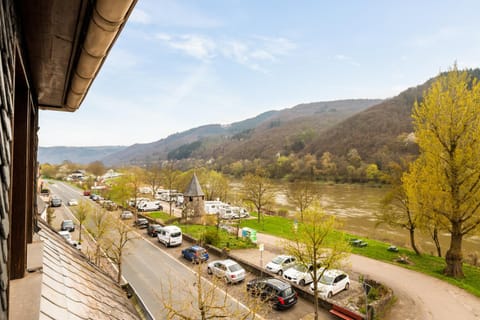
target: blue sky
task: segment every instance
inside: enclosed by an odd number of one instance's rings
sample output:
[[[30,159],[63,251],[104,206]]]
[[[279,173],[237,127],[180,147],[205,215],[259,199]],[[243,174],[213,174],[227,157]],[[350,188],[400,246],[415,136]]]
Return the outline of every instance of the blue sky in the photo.
[[[40,113],[39,146],[77,146],[128,145],[152,142],[191,128],[212,123],[227,124],[253,117],[267,110],[288,108],[301,103],[356,98],[386,98],[394,96],[409,87],[420,84],[457,63],[460,68],[475,68],[480,66],[480,1],[392,1],[238,0],[167,1],[161,0],[139,0],[133,13],[98,75],[80,109],[74,113],[44,111]]]

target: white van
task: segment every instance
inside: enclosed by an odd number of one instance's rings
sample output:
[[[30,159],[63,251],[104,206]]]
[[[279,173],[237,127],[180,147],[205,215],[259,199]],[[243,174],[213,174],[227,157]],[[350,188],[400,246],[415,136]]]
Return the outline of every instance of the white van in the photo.
[[[163,208],[159,201],[141,201],[137,206],[138,211],[144,212],[148,211],[152,211],[163,210]]]
[[[234,218],[234,214],[230,206],[226,205],[223,205],[225,206],[220,207],[219,215],[221,219],[232,219]]]
[[[176,226],[170,225],[171,226],[167,226],[163,227],[157,231],[157,237],[159,242],[164,244],[167,247],[181,245],[182,243],[182,232],[180,228]]]

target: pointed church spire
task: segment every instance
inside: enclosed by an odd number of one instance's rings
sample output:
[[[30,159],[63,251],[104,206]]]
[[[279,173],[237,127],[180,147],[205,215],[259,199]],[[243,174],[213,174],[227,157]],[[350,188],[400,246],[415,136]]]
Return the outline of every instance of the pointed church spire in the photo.
[[[194,172],[193,176],[185,193],[184,192],[184,196],[193,197],[201,197],[205,195],[203,192],[195,172]]]

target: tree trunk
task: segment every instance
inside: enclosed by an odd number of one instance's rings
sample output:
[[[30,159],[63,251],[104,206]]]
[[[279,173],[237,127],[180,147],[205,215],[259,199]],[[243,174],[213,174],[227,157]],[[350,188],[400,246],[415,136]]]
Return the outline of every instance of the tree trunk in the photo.
[[[421,255],[421,253],[418,249],[415,242],[415,236],[414,231],[415,233],[415,227],[414,229],[413,227],[409,229],[410,240],[412,248],[415,252],[417,255]]]
[[[119,284],[121,283],[122,273],[122,266],[121,259],[118,263],[118,267],[117,282]]]
[[[462,249],[462,240],[463,236],[461,232],[461,222],[457,221],[452,221],[452,229],[450,247],[446,254],[446,262],[447,266],[444,270],[444,274],[451,277],[458,278],[464,278],[464,275],[462,267],[463,258]]]
[[[432,238],[435,244],[437,252],[437,256],[440,257],[442,257],[441,246],[438,235],[438,230],[436,226],[433,231]]]

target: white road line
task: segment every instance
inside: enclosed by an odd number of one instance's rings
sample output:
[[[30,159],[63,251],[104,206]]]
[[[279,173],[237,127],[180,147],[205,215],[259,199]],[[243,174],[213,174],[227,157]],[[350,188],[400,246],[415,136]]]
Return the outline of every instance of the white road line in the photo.
[[[165,252],[167,251],[162,250],[156,245],[150,241],[146,239],[136,230],[133,231],[138,234],[141,238],[141,239],[149,244],[158,250],[160,250],[165,253],[168,257],[189,271],[195,276],[196,272],[190,268],[181,263],[174,257],[169,253]],[[214,285],[210,280],[202,276],[201,277],[202,279],[217,290],[219,290],[222,294],[227,296],[231,299],[236,303],[248,311],[252,311],[249,308],[237,299],[226,292],[226,291],[219,287]],[[262,319],[260,320],[264,320],[266,319],[256,313],[255,314],[255,318]]]

